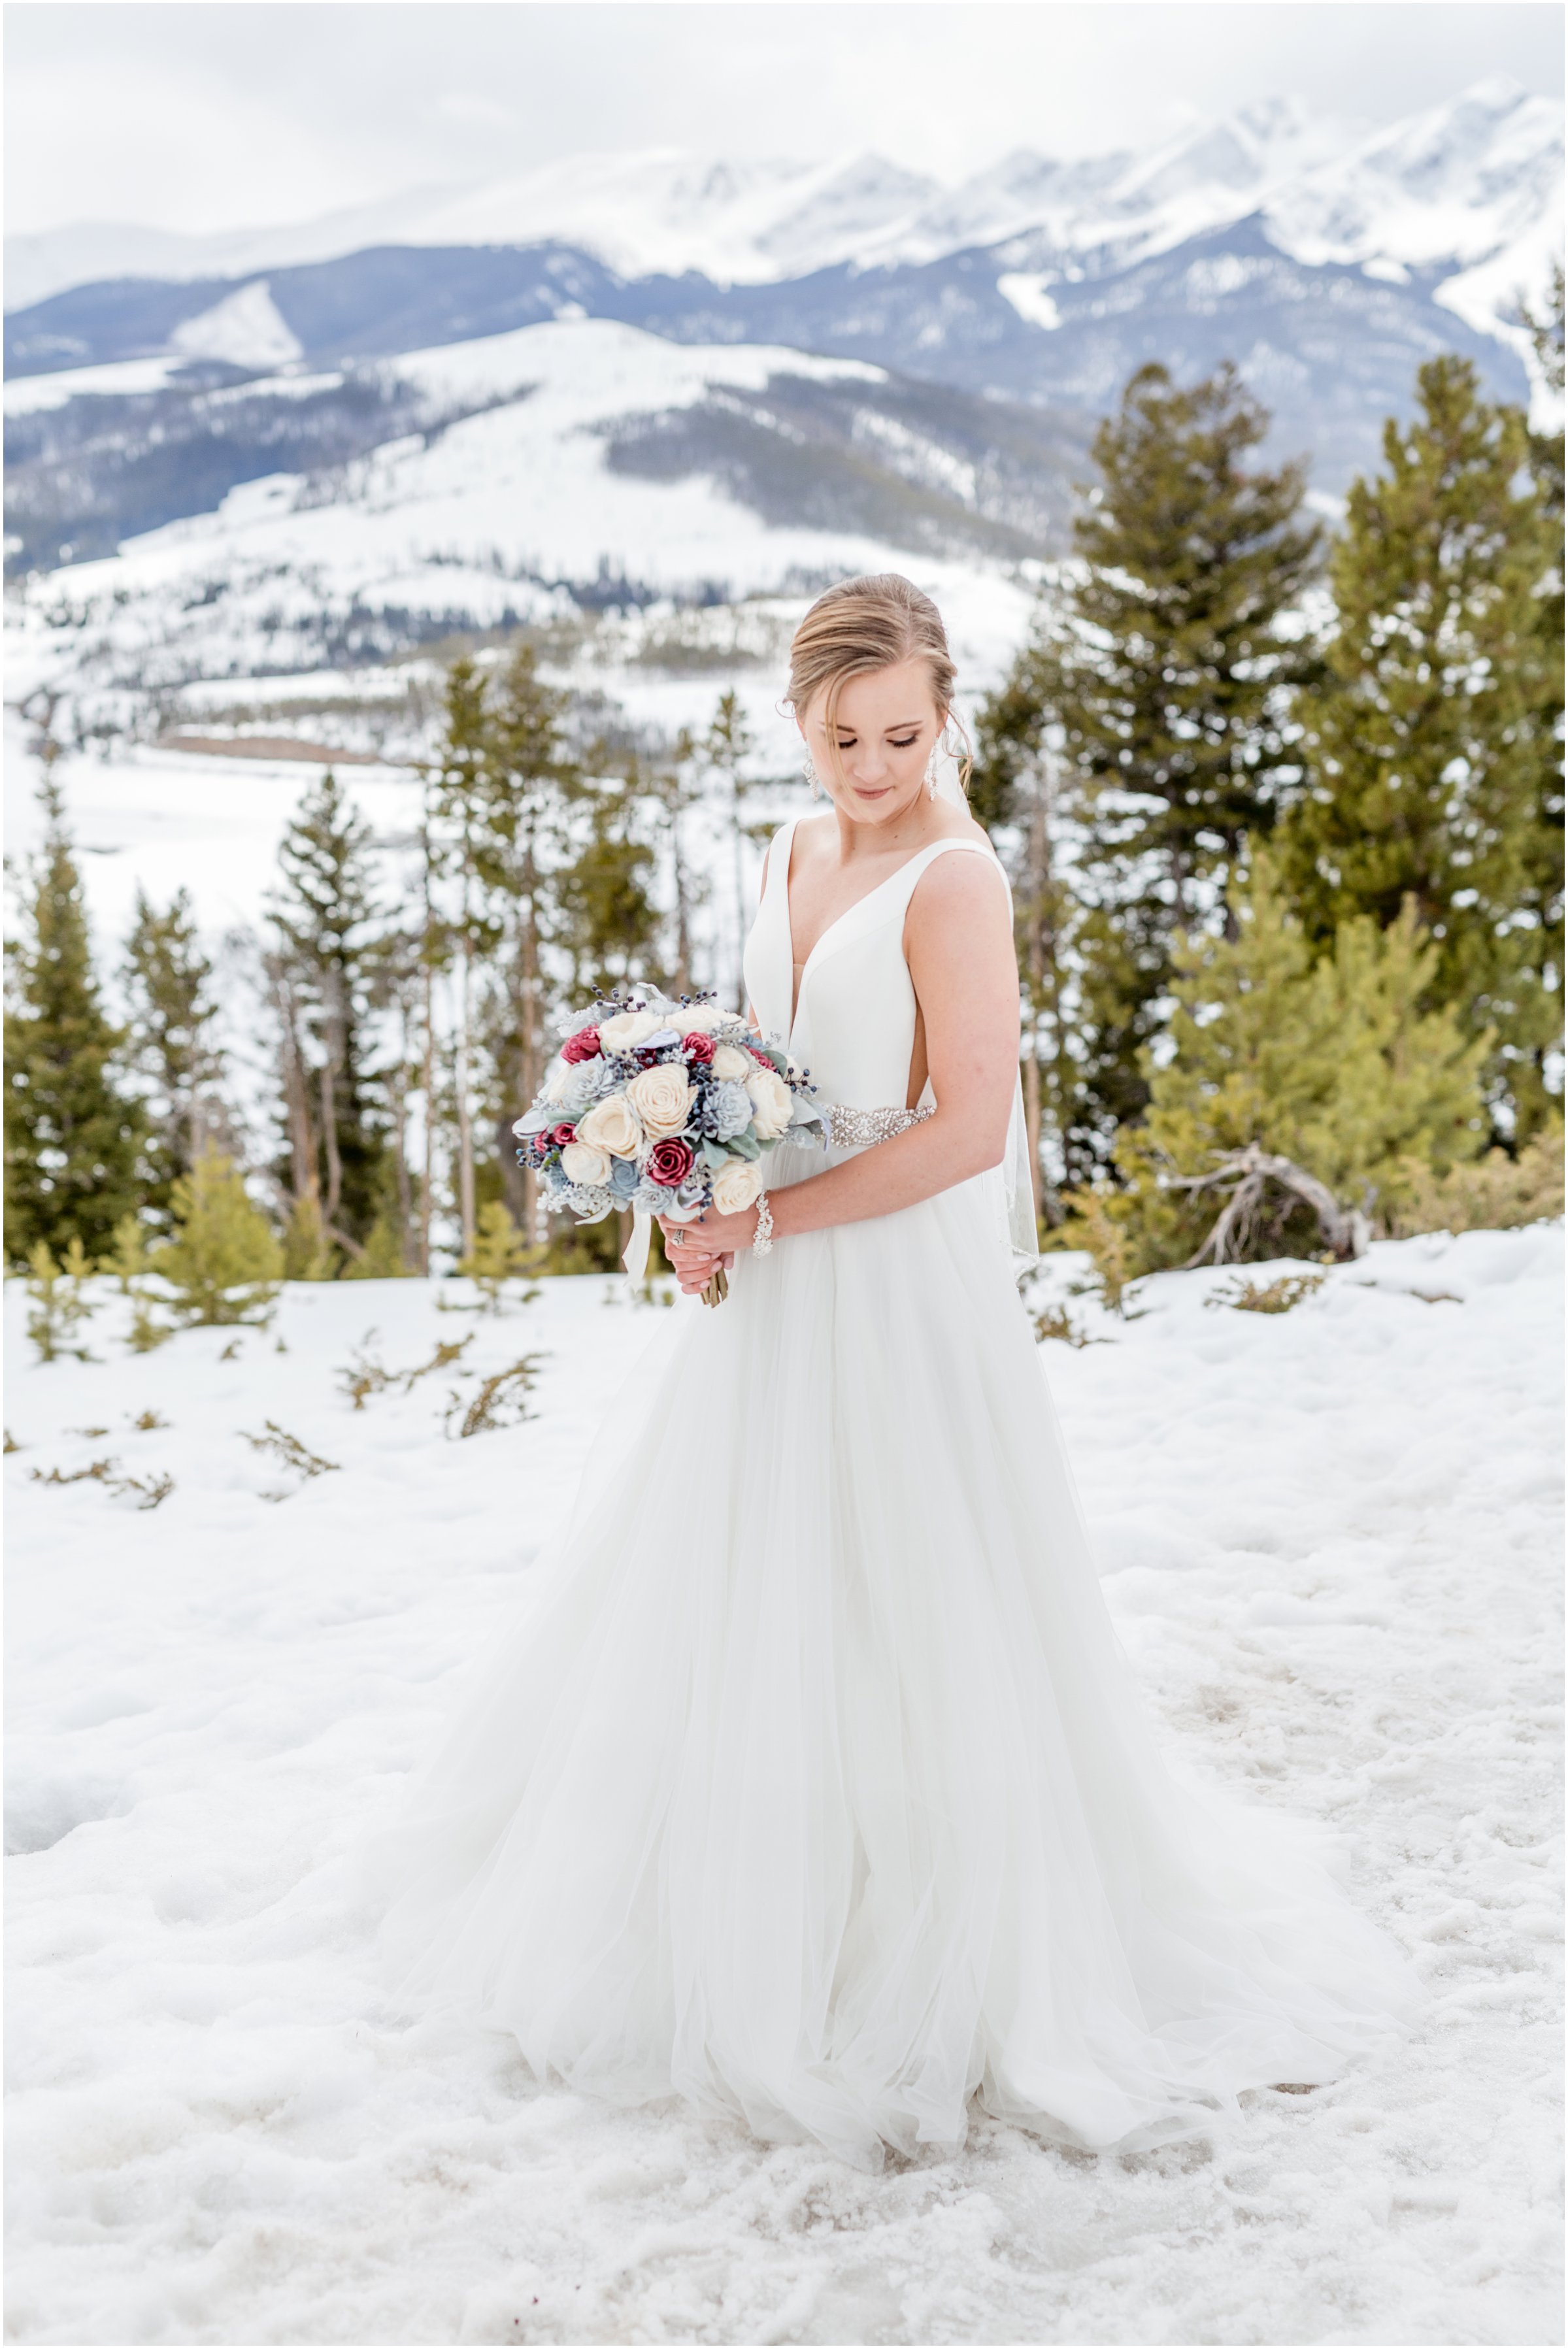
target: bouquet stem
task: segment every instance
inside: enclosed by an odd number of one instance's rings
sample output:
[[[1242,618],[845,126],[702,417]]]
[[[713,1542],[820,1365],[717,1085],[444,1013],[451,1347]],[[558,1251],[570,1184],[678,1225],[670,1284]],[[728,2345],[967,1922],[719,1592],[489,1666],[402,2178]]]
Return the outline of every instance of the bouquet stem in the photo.
[[[722,1265],[717,1268],[701,1293],[702,1301],[706,1306],[716,1307],[727,1298],[729,1285],[724,1268]]]

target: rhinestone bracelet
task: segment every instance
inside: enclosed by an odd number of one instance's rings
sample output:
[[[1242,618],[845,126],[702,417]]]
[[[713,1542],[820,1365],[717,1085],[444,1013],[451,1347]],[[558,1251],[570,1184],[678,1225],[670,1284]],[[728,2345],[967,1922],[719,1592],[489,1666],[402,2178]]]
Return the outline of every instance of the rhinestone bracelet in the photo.
[[[759,1194],[757,1203],[757,1221],[752,1247],[753,1255],[762,1257],[771,1252],[774,1243],[774,1221],[767,1195],[764,1191]]]

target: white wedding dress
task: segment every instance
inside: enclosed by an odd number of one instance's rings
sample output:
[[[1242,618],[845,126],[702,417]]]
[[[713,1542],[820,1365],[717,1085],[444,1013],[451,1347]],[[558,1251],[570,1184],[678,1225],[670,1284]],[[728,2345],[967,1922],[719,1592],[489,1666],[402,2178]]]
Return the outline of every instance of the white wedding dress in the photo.
[[[679,2095],[767,2138],[815,2140],[853,2162],[962,2139],[972,2106],[1078,2147],[1148,2143],[1201,2124],[1251,2085],[1324,2081],[1386,2032],[1410,1992],[1403,1960],[1345,1901],[1291,1821],[1209,1795],[1173,1775],[1153,1742],[1107,1617],[1033,1336],[1017,1295],[992,1176],[886,1216],[781,1241],[765,1259],[741,1258],[722,1309],[678,1308],[659,1362],[618,1400],[534,1608],[465,1691],[448,1733],[373,1854],[388,1966],[409,2002],[453,2006],[514,2034],[535,2074],[626,2103]],[[905,1104],[916,1009],[901,936],[912,890],[948,842],[920,853],[832,925],[805,967],[791,1043],[828,1102],[871,1110]],[[764,1030],[792,1030],[786,826],[746,953],[747,985]],[[821,1152],[783,1145],[766,1162],[774,1190],[822,1170]]]

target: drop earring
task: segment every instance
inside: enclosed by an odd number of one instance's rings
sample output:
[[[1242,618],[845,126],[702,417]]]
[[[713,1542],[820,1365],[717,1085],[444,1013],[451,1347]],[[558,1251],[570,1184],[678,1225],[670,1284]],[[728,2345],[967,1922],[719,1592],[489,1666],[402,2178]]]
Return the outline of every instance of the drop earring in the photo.
[[[933,800],[937,795],[936,761],[939,745],[933,744],[925,772],[925,780],[929,797]]]
[[[805,763],[802,770],[803,779],[808,782],[812,795],[817,797],[822,795],[822,787],[813,762],[808,759]]]

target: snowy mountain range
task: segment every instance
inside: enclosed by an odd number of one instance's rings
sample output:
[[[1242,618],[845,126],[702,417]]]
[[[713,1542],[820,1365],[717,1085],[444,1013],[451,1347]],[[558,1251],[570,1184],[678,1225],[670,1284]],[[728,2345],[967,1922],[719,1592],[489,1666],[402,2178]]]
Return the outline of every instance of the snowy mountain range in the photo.
[[[26,584],[16,608],[23,675],[67,683],[88,730],[201,679],[356,666],[458,632],[800,595],[848,568],[905,566],[974,616],[971,640],[998,660],[1023,622],[1034,565],[1061,550],[1095,426],[1137,365],[1159,358],[1184,378],[1231,359],[1273,415],[1272,450],[1309,455],[1320,500],[1377,461],[1383,418],[1408,412],[1417,365],[1442,349],[1469,355],[1496,396],[1530,396],[1516,303],[1539,297],[1560,238],[1561,109],[1501,81],[1376,134],[1271,105],[1185,134],[1152,153],[1065,163],[1018,153],[952,189],[885,163],[726,165],[664,153],[573,159],[494,188],[431,191],[301,228],[200,241],[78,229],[11,248],[12,291],[36,295],[6,316],[7,570]]]
[[[1301,261],[1464,270],[1519,249],[1519,265],[1532,278],[1535,249],[1561,175],[1562,108],[1501,77],[1391,128],[1313,117],[1297,102],[1282,98],[1187,129],[1146,154],[1122,150],[1066,162],[1022,149],[953,187],[872,154],[822,162],[714,160],[675,150],[575,156],[490,185],[422,190],[297,225],[194,238],[120,224],[83,224],[6,241],[6,308],[27,308],[83,284],[130,276],[181,282],[249,277],[388,245],[423,247],[568,245],[593,256],[623,279],[695,273],[721,286],[771,284],[833,268],[929,264],[959,251],[1027,239],[1033,266],[1104,272],[1258,212],[1277,248]]]

